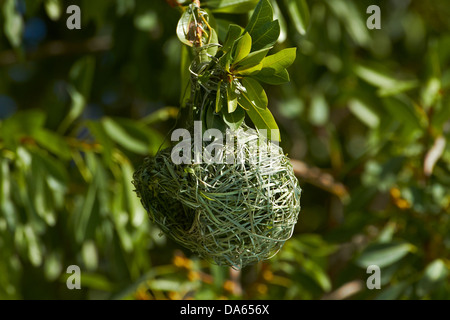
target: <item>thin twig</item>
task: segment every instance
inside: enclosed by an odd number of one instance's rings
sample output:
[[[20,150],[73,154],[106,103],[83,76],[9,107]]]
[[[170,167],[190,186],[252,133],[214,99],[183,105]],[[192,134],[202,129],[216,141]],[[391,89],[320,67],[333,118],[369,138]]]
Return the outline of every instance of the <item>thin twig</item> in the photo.
[[[359,292],[364,288],[363,281],[359,280],[353,280],[343,285],[334,291],[322,297],[322,300],[343,300],[348,298],[354,295]]]
[[[82,42],[65,42],[60,40],[47,42],[26,55],[26,60],[38,60],[56,56],[73,55],[107,51],[111,49],[112,45],[111,37],[107,36],[100,37],[94,37]],[[9,50],[0,52],[0,66],[5,66],[12,65],[19,62],[18,56],[16,54],[13,50]]]
[[[304,181],[311,184],[316,186],[337,196],[342,200],[347,199],[349,195],[346,187],[342,183],[335,181],[334,177],[331,175],[322,171],[322,170],[316,167],[310,167],[302,161],[291,159],[291,163],[294,169],[294,173]]]

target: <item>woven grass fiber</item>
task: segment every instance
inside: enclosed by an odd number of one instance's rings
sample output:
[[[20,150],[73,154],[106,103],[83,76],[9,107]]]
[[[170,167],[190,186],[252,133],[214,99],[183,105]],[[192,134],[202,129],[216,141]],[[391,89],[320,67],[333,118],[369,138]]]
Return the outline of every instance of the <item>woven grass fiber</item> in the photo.
[[[257,131],[248,127],[242,127],[230,135],[234,143],[223,146],[222,152],[215,154],[217,163],[192,163],[175,165],[171,157],[172,147],[162,150],[154,157],[148,157],[135,173],[133,182],[139,197],[151,220],[159,226],[162,231],[178,243],[196,253],[201,257],[219,265],[227,265],[237,269],[273,257],[291,236],[299,215],[301,190],[289,160],[281,148],[259,135]]]

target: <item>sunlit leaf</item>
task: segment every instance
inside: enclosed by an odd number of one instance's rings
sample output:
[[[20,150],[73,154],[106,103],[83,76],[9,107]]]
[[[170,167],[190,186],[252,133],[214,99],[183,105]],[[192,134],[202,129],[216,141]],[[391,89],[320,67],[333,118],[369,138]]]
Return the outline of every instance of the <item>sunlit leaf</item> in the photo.
[[[253,37],[252,51],[255,51],[263,49],[272,47],[277,41],[279,37],[280,33],[280,27],[279,22],[276,20],[267,23],[254,32]]]
[[[241,13],[245,13],[249,11],[255,7],[259,0],[206,0],[202,2],[202,6],[206,6],[212,9],[213,12],[218,13],[234,13],[232,14]]]
[[[139,138],[132,135],[122,126],[116,121],[111,118],[104,118],[102,121],[103,128],[110,138],[117,143],[128,150],[140,154],[147,154],[149,151],[148,144],[147,146],[146,141],[143,137]]]
[[[234,63],[237,63],[243,59],[248,56],[251,50],[252,40],[251,36],[247,33],[244,34],[244,35],[235,42],[235,50],[233,55],[233,59]]]
[[[371,128],[375,128],[379,126],[380,120],[379,116],[366,104],[364,103],[360,100],[356,99],[353,99],[349,101],[349,108],[352,113],[362,122]]]
[[[356,262],[360,267],[365,268],[371,265],[376,265],[381,268],[388,266],[398,261],[414,250],[414,248],[411,244],[402,242],[392,242],[390,243],[378,243],[370,244],[362,253],[358,258]]]
[[[58,20],[61,16],[62,12],[62,5],[60,0],[46,0],[45,3],[45,9],[49,18],[54,21]]]
[[[72,67],[69,74],[71,82],[71,86],[69,87],[69,91],[72,101],[69,113],[66,115],[59,128],[58,132],[65,132],[73,122],[79,117],[80,117],[86,106],[90,93],[95,70],[95,58],[92,56],[85,56],[77,61]]]
[[[305,35],[309,25],[310,21],[310,15],[308,5],[306,0],[285,0],[284,2],[287,8],[292,21],[292,24],[301,35]]]
[[[177,33],[178,38],[182,43],[186,45],[191,46],[193,45],[194,37],[193,33],[191,30],[192,13],[190,9],[188,7],[183,13],[181,17],[178,22],[176,31]]]
[[[263,88],[256,80],[249,78],[242,78],[241,81],[242,85],[245,89],[245,92],[240,93],[245,96],[245,100],[250,102],[255,108],[262,109],[266,109],[268,105],[268,99],[266,94]]]
[[[444,283],[448,276],[449,272],[447,267],[442,259],[437,259],[428,264],[425,270],[423,276],[419,281],[417,285],[417,294],[419,297],[423,297],[428,294],[432,291],[439,285]]]
[[[232,67],[233,71],[236,73],[244,75],[253,73],[259,71],[263,66],[262,62],[264,58],[267,54],[270,48],[266,48],[261,50],[250,53],[249,55],[234,65]]]
[[[262,0],[258,2],[258,3],[251,17],[247,26],[246,25],[245,31],[249,33],[252,36],[263,26],[268,22],[272,22],[273,18],[273,10],[272,6],[268,0]]]
[[[237,98],[238,96],[236,92],[236,87],[233,81],[227,87],[227,98],[228,104],[227,102],[228,108],[228,112],[231,113],[235,111],[237,107]]]
[[[4,25],[4,31],[9,41],[13,47],[17,48],[21,45],[22,41],[22,35],[24,28],[24,22],[22,17],[16,9],[16,0],[5,0],[2,7],[3,15],[5,20]]]

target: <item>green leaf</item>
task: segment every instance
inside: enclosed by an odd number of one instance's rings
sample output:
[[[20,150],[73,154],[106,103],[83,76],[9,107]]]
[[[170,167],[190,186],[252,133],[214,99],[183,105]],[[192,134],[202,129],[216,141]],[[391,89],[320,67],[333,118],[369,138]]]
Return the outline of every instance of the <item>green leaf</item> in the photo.
[[[60,191],[64,192],[69,180],[69,175],[63,163],[52,157],[45,156],[38,152],[34,152],[33,155],[33,162],[37,162],[37,166],[41,166],[42,170],[46,172],[46,181],[50,188],[54,189],[58,188]]]
[[[286,83],[290,81],[289,72],[285,69],[278,73],[271,73],[274,71],[271,69],[266,69],[268,68],[264,69],[261,69],[261,71],[255,74],[252,74],[251,77],[261,82],[262,82],[273,85],[278,85]]]
[[[330,279],[325,270],[319,265],[312,260],[308,259],[305,259],[302,264],[303,268],[305,269],[305,273],[309,275],[311,278],[315,280],[317,284],[321,287],[324,292],[328,292],[330,291],[332,287]]]
[[[277,3],[277,0],[271,0],[271,3],[273,7],[274,15],[274,19],[278,21],[280,32],[277,40],[281,43],[285,41],[287,37],[287,27],[286,20]]]
[[[386,289],[381,292],[376,298],[376,300],[394,300],[398,299],[407,288],[409,285],[409,283],[403,281],[393,285]]]
[[[98,251],[95,244],[93,240],[89,240],[84,242],[81,250],[81,254],[85,265],[87,270],[89,271],[96,270],[98,266]]]
[[[62,9],[61,1],[59,0],[46,0],[45,3],[45,9],[49,18],[54,21],[58,20],[61,17]]]
[[[217,129],[223,132],[226,128],[226,126],[224,122],[223,117],[221,113],[216,113],[215,110],[215,106],[212,105],[207,108],[206,113],[206,128],[204,129]]]
[[[65,132],[69,127],[83,112],[90,94],[92,84],[95,70],[95,58],[92,56],[87,56],[78,60],[72,67],[69,73],[71,84],[69,91],[72,101],[69,113],[67,115],[62,122],[57,132]]]
[[[84,288],[84,287],[89,288],[96,290],[105,291],[111,292],[115,290],[115,286],[114,283],[109,280],[106,276],[101,274],[93,273],[82,272],[81,275],[81,287]],[[65,277],[68,274],[64,274]]]
[[[4,30],[5,34],[12,46],[12,47],[17,48],[21,46],[22,40],[22,35],[24,28],[24,21],[21,15],[17,12],[16,7],[16,0],[7,0],[3,3],[3,7],[4,25]]]
[[[210,37],[208,40],[208,44],[217,44],[219,43],[217,34],[215,30],[213,29],[211,29],[210,33]],[[211,45],[206,50],[209,55],[214,56],[215,56],[218,50],[218,46],[216,45]]]
[[[252,36],[253,43],[252,46],[252,51],[260,50],[268,47],[272,47],[277,41],[280,35],[280,25],[278,20],[268,22],[255,31]]]
[[[418,86],[418,80],[400,80],[391,75],[380,67],[375,66],[371,67],[362,65],[356,65],[354,68],[356,75],[363,80],[379,88],[378,94],[383,97],[394,95],[410,90]]]
[[[287,48],[276,53],[272,55],[265,57],[262,62],[262,69],[257,73],[252,75],[252,77],[262,82],[275,85],[286,83],[290,81],[289,75],[286,69],[288,67],[295,61],[296,55],[296,48]]]
[[[262,86],[256,80],[249,78],[243,78],[241,80],[242,86],[246,88],[246,92],[241,92],[241,96],[242,95],[246,96],[244,100],[248,100],[255,108],[262,109],[266,109],[268,105],[268,99],[266,94]],[[243,108],[246,109],[248,108]]]
[[[188,47],[182,45],[181,52],[180,72],[181,74],[181,86],[180,103],[181,107],[185,107],[191,96],[191,75],[189,69],[190,64],[191,66],[191,59]]]
[[[212,12],[217,13],[232,13],[234,14],[245,13],[253,9],[257,4],[259,0],[207,0],[202,2],[202,6],[205,6],[211,8]]]
[[[112,157],[114,145],[112,139],[110,139],[103,126],[100,122],[96,121],[87,121],[87,126],[92,135],[94,136],[96,141],[101,145],[102,149],[102,154],[105,164],[110,165]]]
[[[41,146],[63,159],[67,160],[71,158],[71,151],[65,139],[61,136],[53,132],[46,129],[41,129],[34,133],[33,137]]]
[[[126,209],[130,216],[130,222],[133,227],[137,227],[143,224],[146,216],[146,213],[134,191],[135,188],[131,182],[133,178],[134,169],[129,161],[122,161],[121,165],[122,169],[122,175],[124,190],[124,194],[127,205]]]
[[[95,73],[95,69],[96,61],[94,56],[88,55],[76,61],[72,67],[69,72],[69,78],[70,82],[73,86],[80,94],[86,98],[90,95],[93,79]]]
[[[371,265],[376,265],[382,268],[390,265],[400,260],[415,249],[411,244],[403,242],[393,242],[389,243],[378,243],[370,244],[362,253],[355,262],[361,267],[366,268]]]
[[[243,74],[244,75],[253,73],[257,71],[261,70],[262,66],[263,66],[261,62],[265,57],[270,49],[271,48],[266,48],[261,50],[250,53],[248,56],[243,59],[238,63],[234,64],[232,67],[232,71],[239,74]]]
[[[359,6],[355,3],[351,1],[339,0],[335,0],[331,1],[326,1],[326,3],[331,9],[334,15],[338,17],[344,27],[346,28],[349,35],[357,45],[364,46],[368,46],[373,43],[373,42],[368,29],[366,25],[365,17],[362,16],[364,12],[360,10]]]
[[[276,53],[272,55],[265,57],[263,61],[262,60],[263,65],[263,69],[270,69],[264,72],[269,72],[271,69],[272,74],[276,74],[289,67],[295,61],[297,48],[287,48]]]
[[[235,42],[242,34],[244,29],[239,26],[234,24],[230,24],[228,28],[228,30],[227,35],[222,48],[221,50],[225,52],[229,52],[232,48]]]
[[[237,100],[238,96],[236,92],[236,86],[233,80],[227,87],[227,100],[228,112],[231,113],[235,111],[237,107],[238,102]]]
[[[244,34],[244,35],[235,42],[235,50],[233,55],[233,59],[234,63],[236,63],[248,56],[251,51],[252,39],[248,32]]]
[[[223,80],[219,81],[217,91],[216,93],[215,108],[216,113],[220,112],[221,108],[222,110],[223,103],[223,99],[221,91],[222,81]]]
[[[43,257],[43,254],[41,246],[39,242],[39,238],[37,237],[36,233],[31,224],[27,224],[24,229],[24,234],[28,244],[28,254],[29,260],[34,267],[37,267],[41,265]]]
[[[0,158],[0,209],[4,216],[10,229],[11,230],[15,231],[16,226],[18,219],[14,205],[11,197],[12,189],[12,182],[10,168],[10,161],[4,158]]]
[[[308,6],[306,0],[283,0],[287,8],[288,13],[291,19],[293,24],[301,35],[305,35],[310,22],[310,15]]]
[[[61,259],[60,254],[56,253],[57,252],[53,252],[51,253],[46,255],[46,257],[44,263],[44,269],[45,275],[47,280],[52,281],[56,280],[60,275],[62,270]]]
[[[406,137],[413,139],[415,136],[415,132],[419,133],[423,132],[421,123],[420,116],[415,109],[414,106],[408,97],[391,97],[383,99],[383,103],[384,107],[390,116],[391,120],[400,122],[402,127],[402,134]]]
[[[116,121],[110,118],[102,118],[102,124],[105,131],[111,139],[126,149],[130,151],[135,153],[144,155],[149,153],[149,149],[145,138],[133,136],[131,133]]]
[[[273,10],[272,6],[268,0],[261,0],[257,5],[253,13],[245,30],[247,32],[252,36],[263,26],[267,23],[273,21]]]
[[[438,101],[440,96],[439,93],[442,88],[442,85],[440,79],[436,77],[433,77],[428,80],[426,84],[421,90],[421,98],[422,104],[426,110],[427,110],[434,105],[436,101]]]
[[[327,102],[323,94],[319,93],[319,94],[314,95],[311,102],[311,106],[309,112],[309,119],[312,124],[317,126],[321,126],[325,125],[328,121],[329,117],[329,107]]]
[[[233,130],[237,130],[241,125],[243,122],[245,118],[245,110],[239,107],[233,113],[223,112],[223,119],[226,124]]]
[[[351,99],[349,102],[349,109],[352,113],[355,116],[362,122],[371,128],[375,128],[379,126],[380,122],[380,119],[378,115],[365,103],[358,99]]]
[[[20,111],[14,114],[9,118],[1,122],[0,134],[5,144],[12,149],[19,143],[19,139],[24,135],[31,136],[37,131],[41,129],[44,125],[46,120],[45,114],[41,111],[37,110],[28,110],[26,111]]]
[[[417,294],[419,297],[423,297],[431,292],[440,284],[444,283],[448,276],[449,272],[443,260],[441,259],[436,259],[427,266],[424,272],[423,276],[419,281],[417,285]]]
[[[238,74],[242,76],[249,76],[258,73],[262,68],[262,64],[260,63],[255,65],[249,66],[251,65],[244,67],[237,69],[239,70],[234,70],[234,73]]]
[[[183,13],[181,17],[178,22],[176,31],[178,38],[182,43],[186,45],[191,46],[193,45],[193,34],[191,33],[190,26],[192,18],[192,13],[189,7],[183,12]]]
[[[89,185],[87,189],[87,193],[79,204],[79,205],[75,214],[73,217],[74,221],[72,223],[74,228],[76,241],[80,244],[84,242],[89,228],[89,221],[92,220],[91,215],[97,215],[98,211],[94,208],[97,200],[98,188],[100,181],[101,177],[97,169],[98,168],[92,164],[97,164],[96,157],[92,152],[86,152],[85,156],[90,170],[93,175],[93,179]]]
[[[246,98],[244,94],[241,94],[242,98],[239,99],[239,103],[242,107],[243,103],[248,109],[246,111],[251,120],[255,126],[259,130],[263,129],[267,130],[267,137],[270,141],[270,139],[278,139],[279,135],[272,137],[271,130],[279,130],[279,129],[273,116],[268,108],[264,109],[257,108]]]

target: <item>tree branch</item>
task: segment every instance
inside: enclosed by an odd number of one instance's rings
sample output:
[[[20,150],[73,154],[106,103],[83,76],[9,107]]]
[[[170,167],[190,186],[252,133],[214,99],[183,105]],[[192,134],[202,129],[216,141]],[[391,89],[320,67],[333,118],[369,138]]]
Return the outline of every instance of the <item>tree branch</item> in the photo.
[[[100,52],[110,50],[112,46],[112,42],[110,36],[104,36],[100,37],[91,38],[82,42],[66,42],[58,40],[45,43],[32,52],[28,53],[26,56],[26,60],[38,60],[50,57],[69,55],[73,55]],[[5,66],[12,65],[20,61],[20,60],[13,50],[8,50],[0,52],[0,66]]]
[[[291,159],[291,163],[295,174],[306,182],[316,186],[339,197],[342,200],[346,200],[349,196],[348,192],[345,186],[341,182],[336,182],[333,176],[329,174],[324,172],[320,169],[316,167],[310,167],[303,162],[295,159]]]

